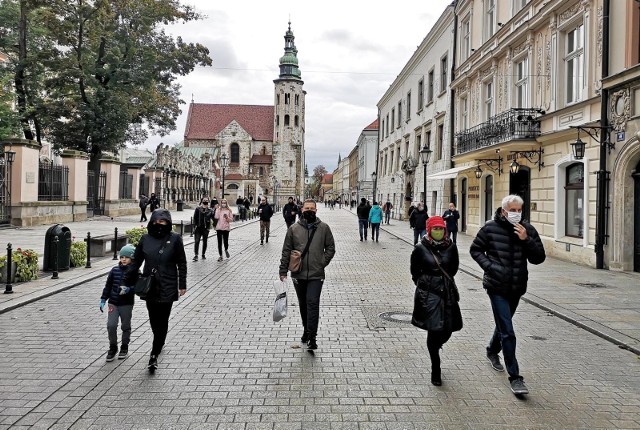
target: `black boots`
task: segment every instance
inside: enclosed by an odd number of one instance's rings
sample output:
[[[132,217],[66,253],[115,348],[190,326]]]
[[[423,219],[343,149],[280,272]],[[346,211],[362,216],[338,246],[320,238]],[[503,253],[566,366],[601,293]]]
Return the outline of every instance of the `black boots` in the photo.
[[[442,384],[441,374],[441,370],[438,366],[437,368],[432,367],[431,376],[431,383],[435,386],[441,386]]]

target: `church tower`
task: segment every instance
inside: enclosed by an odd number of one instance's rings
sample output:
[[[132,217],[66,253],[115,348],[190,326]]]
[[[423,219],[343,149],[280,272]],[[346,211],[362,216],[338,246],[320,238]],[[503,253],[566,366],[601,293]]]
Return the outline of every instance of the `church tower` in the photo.
[[[304,174],[305,162],[304,147],[305,125],[305,99],[306,93],[303,89],[303,83],[298,65],[297,50],[294,41],[294,37],[290,23],[284,37],[285,41],[284,55],[280,59],[279,67],[280,71],[278,79],[274,79],[274,131],[272,157],[272,174],[279,184],[279,188],[273,191],[280,205],[284,204],[289,196],[304,200]]]

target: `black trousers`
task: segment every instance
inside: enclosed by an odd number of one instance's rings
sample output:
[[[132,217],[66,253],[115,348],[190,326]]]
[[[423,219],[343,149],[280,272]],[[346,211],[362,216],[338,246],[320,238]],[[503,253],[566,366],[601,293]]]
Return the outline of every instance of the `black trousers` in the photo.
[[[227,230],[217,230],[217,240],[219,256],[222,256],[222,251],[223,241],[224,243],[224,249],[228,251],[228,247],[229,231]]]
[[[140,222],[145,221],[147,221],[146,212],[146,207],[142,208],[140,208],[141,210],[141,218]]]
[[[151,352],[151,355],[159,355],[164,345],[168,331],[168,325],[173,303],[171,302],[166,303],[160,302],[146,301],[146,304],[149,316],[150,323],[153,334],[153,344]]]
[[[295,217],[293,218],[285,218],[285,222],[287,226],[287,230],[295,221]]]
[[[428,331],[427,340],[427,346],[431,361],[432,365],[432,369],[440,369],[440,365],[441,363],[439,355],[439,350],[450,338],[453,332],[449,331]]]
[[[319,314],[320,298],[323,282],[323,280],[294,280],[294,286],[298,299],[301,318],[305,333],[308,333],[310,339],[315,339],[317,334],[319,319]]]
[[[209,232],[207,229],[198,227],[194,232],[194,238],[195,242],[194,247],[195,255],[198,256],[199,246],[201,239],[202,241],[202,255],[204,256],[206,252]]]

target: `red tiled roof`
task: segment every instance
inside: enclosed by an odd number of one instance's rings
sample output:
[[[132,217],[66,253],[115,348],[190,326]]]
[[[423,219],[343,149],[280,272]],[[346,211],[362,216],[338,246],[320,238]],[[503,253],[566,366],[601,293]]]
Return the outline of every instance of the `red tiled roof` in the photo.
[[[333,174],[332,174],[326,173],[328,174],[323,175],[321,182],[322,183],[332,183],[333,179]]]
[[[225,176],[225,180],[242,180],[243,178],[242,174],[236,173],[232,173],[234,174],[228,174]]]
[[[272,162],[272,155],[264,154],[254,154],[250,160],[250,164],[271,164]]]
[[[377,130],[379,129],[379,125],[378,120],[377,118],[376,120],[367,126],[364,130]]]
[[[250,105],[212,104],[192,103],[189,108],[189,112],[184,135],[184,139],[214,139],[216,134],[218,133],[234,120],[251,135],[254,140],[272,141],[274,129],[274,106]]]

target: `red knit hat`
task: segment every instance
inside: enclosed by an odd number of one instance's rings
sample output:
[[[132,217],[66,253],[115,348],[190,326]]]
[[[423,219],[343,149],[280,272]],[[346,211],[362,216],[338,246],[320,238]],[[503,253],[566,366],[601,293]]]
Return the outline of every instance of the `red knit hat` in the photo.
[[[428,218],[426,225],[427,229],[427,233],[430,238],[431,238],[431,234],[430,234],[433,227],[441,227],[445,229],[445,236],[447,235],[446,226],[446,224],[444,220],[441,216],[433,216]]]

